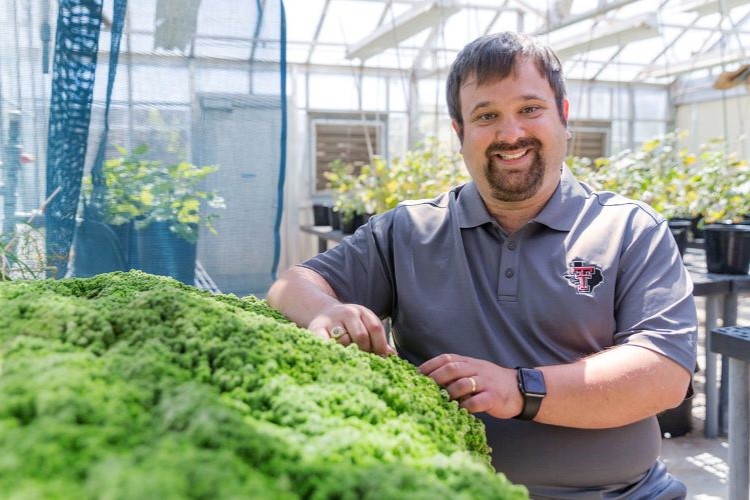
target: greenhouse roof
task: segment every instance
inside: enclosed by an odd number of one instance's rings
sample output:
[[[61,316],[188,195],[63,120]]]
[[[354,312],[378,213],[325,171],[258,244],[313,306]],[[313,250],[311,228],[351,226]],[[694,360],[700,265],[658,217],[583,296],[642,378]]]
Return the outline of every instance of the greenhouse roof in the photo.
[[[466,43],[483,34],[507,30],[519,30],[536,35],[550,42],[561,55],[569,78],[623,82],[670,83],[680,76],[718,78],[720,73],[740,70],[732,82],[747,81],[748,71],[742,72],[743,64],[750,62],[750,0],[577,0],[549,0],[545,2],[524,0],[285,0],[287,23],[287,58],[290,63],[302,65],[359,68],[378,72],[414,72],[417,77],[444,75],[456,54]]]

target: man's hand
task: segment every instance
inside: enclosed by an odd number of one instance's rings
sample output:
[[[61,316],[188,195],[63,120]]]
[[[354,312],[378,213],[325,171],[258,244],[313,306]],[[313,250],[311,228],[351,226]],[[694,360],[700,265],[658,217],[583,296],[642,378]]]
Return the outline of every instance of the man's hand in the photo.
[[[383,325],[379,318],[370,310],[362,306],[354,304],[333,303],[312,320],[307,327],[313,333],[322,338],[332,338],[345,346],[355,342],[361,350],[384,356],[388,354],[396,354],[396,352],[388,343]]]
[[[517,383],[516,370],[502,367],[486,361],[454,354],[444,354],[427,361],[419,367],[421,373],[430,377],[439,385],[445,388],[452,399],[459,401],[460,407],[467,409],[471,413],[485,412],[495,417],[507,419],[512,418],[521,413],[523,402]]]

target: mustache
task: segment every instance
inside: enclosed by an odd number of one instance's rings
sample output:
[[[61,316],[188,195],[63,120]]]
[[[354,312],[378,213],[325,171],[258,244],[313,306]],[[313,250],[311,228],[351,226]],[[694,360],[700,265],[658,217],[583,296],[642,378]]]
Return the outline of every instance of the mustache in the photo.
[[[486,155],[489,158],[492,154],[529,148],[541,148],[541,142],[535,138],[522,138],[511,144],[504,142],[492,142],[487,148]]]

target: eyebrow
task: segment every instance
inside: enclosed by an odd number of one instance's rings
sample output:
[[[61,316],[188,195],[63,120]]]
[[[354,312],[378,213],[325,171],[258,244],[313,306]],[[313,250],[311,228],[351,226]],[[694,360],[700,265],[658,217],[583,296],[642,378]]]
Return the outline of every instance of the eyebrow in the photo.
[[[523,101],[530,101],[535,100],[547,102],[547,99],[536,94],[526,94],[521,96],[516,100]],[[472,114],[481,108],[490,106],[492,103],[489,101],[483,101],[478,103],[471,109],[470,114]]]

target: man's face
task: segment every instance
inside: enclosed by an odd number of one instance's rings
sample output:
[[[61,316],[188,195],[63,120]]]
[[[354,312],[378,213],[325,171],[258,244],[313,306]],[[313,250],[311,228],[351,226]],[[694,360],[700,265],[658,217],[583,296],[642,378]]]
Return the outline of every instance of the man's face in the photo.
[[[539,71],[532,60],[519,59],[513,72],[506,79],[490,81],[477,88],[475,76],[470,76],[460,89],[460,99],[463,122],[463,130],[454,120],[453,127],[462,139],[462,152],[466,165],[485,201],[515,202],[527,200],[537,195],[549,196],[560,179],[560,168],[566,154],[568,133],[560,119],[553,90],[544,76]],[[567,120],[568,103],[565,99],[563,109]]]

